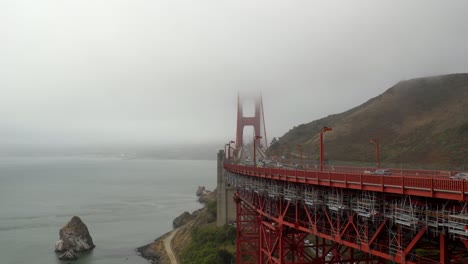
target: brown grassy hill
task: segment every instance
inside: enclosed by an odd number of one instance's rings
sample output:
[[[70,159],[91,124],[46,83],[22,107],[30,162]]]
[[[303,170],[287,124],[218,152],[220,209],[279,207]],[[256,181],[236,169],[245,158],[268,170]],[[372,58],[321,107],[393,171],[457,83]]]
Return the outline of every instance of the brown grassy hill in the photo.
[[[277,144],[273,144],[269,150],[271,154],[284,152],[284,148],[290,148],[294,156],[298,156],[297,145],[302,143],[305,155],[309,158],[318,159],[319,153],[319,138],[318,133],[323,126],[333,127],[333,132],[327,132],[325,138],[325,156],[331,161],[374,162],[375,146],[368,141],[372,138],[378,138],[381,143],[381,162],[386,163],[432,164],[442,167],[468,165],[468,74],[452,74],[447,75],[414,79],[400,82],[395,85],[382,94],[357,107],[340,114],[333,115],[305,124],[299,125],[281,137]]]

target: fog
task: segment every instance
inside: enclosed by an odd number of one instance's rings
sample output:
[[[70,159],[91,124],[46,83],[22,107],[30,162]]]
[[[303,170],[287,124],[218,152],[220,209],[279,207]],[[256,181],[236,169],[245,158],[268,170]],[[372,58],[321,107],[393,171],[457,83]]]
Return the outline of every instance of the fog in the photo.
[[[241,1],[164,1],[124,0],[36,1],[2,0],[0,8],[0,149],[18,150],[31,147],[60,149],[75,148],[99,148],[103,146],[138,146],[218,144],[221,149],[224,143],[235,138],[237,93],[262,93],[268,138],[281,136],[293,126],[347,110],[381,93],[399,81],[416,77],[462,72],[468,72],[468,1],[462,1]]]

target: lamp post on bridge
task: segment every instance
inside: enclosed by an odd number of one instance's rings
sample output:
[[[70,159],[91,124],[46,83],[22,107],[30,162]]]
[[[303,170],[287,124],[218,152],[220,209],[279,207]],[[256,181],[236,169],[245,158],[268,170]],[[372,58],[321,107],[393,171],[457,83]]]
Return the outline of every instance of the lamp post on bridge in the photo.
[[[299,147],[300,151],[300,156],[301,164],[301,168],[303,168],[303,156],[302,145],[300,144],[296,146],[298,146]]]
[[[232,159],[231,158],[230,151],[231,153],[231,147],[232,149],[231,144],[236,142],[234,141],[232,141],[232,140],[228,142],[228,160]]]
[[[253,157],[254,163],[254,167],[256,167],[256,143],[257,139],[261,139],[263,137],[259,136],[255,136],[254,138],[254,142],[253,144],[254,148]]]
[[[225,157],[223,158],[226,158],[226,152],[227,154],[226,148],[228,145],[229,144],[225,144],[224,148],[225,152],[224,151]]]
[[[324,170],[323,169],[324,153],[323,137],[323,133],[327,132],[328,131],[332,131],[332,128],[327,127],[323,127],[320,131],[320,171]]]
[[[380,156],[379,143],[378,139],[371,139],[370,142],[375,143],[376,147],[376,168],[379,169],[380,163]]]

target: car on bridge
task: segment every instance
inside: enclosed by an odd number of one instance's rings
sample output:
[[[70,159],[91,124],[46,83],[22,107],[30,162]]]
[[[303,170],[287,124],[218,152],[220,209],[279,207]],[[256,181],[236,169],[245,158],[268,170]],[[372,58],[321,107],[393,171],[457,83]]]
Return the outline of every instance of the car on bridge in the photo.
[[[457,180],[468,180],[468,172],[459,172],[455,174],[454,175],[449,177],[450,179]]]
[[[374,175],[378,175],[387,176],[392,175],[391,171],[387,169],[378,169],[374,171],[373,174]]]

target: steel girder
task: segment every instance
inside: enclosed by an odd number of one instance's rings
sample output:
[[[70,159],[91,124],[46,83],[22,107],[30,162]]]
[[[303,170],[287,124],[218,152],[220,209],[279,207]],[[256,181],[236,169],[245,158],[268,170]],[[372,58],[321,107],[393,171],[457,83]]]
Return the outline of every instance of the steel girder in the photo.
[[[336,210],[331,210],[325,206],[312,206],[301,200],[285,200],[280,197],[273,197],[252,188],[248,190],[239,188],[236,197],[238,201],[238,220],[242,219],[237,229],[245,229],[245,222],[249,222],[252,230],[257,230],[255,243],[253,237],[249,240],[244,238],[246,232],[238,232],[238,255],[244,255],[244,257],[238,257],[238,263],[377,263],[383,263],[387,260],[397,263],[449,263],[449,255],[452,255],[453,248],[449,248],[445,232],[438,233],[440,260],[425,259],[414,254],[413,250],[428,233],[427,226],[421,225],[410,228],[396,222],[391,218],[380,216],[372,220],[361,217],[355,212]],[[313,235],[317,238],[324,239],[327,243],[316,244],[312,246],[303,244],[307,235]],[[248,252],[256,262],[248,262],[243,252]],[[251,250],[241,249],[242,244],[250,246]],[[463,239],[461,245],[468,245]]]

